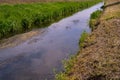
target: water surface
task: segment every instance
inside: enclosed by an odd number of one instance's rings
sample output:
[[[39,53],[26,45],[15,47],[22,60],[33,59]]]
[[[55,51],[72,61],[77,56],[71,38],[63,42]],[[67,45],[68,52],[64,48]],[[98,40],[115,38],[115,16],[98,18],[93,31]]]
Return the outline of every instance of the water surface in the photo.
[[[46,31],[41,34],[37,36],[35,36],[28,40],[16,46],[2,49],[0,49],[0,80],[47,80],[53,80],[54,78],[53,70],[55,69],[57,70],[61,70],[62,66],[62,60],[68,57],[73,54],[77,53],[77,52],[79,49],[79,38],[83,31],[89,32],[92,30],[89,28],[88,21],[89,23],[90,14],[100,8],[103,4],[104,3],[100,3],[92,7],[79,12],[69,17],[63,19],[56,23],[54,23],[47,28]]]

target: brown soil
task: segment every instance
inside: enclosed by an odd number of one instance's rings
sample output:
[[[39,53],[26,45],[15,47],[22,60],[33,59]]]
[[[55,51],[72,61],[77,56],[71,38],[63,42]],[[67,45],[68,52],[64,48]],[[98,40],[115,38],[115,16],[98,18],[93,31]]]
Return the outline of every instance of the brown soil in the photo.
[[[120,0],[106,0],[106,4],[105,5],[113,4],[113,5],[108,6],[105,8],[103,13],[100,19],[100,24],[96,27],[98,28],[94,30],[86,40],[85,43],[88,46],[86,47],[81,49],[81,50],[78,56],[77,55],[77,59],[69,73],[66,75],[69,76],[65,79],[72,80],[120,80],[120,8],[120,4],[114,4],[115,3],[117,2],[118,3],[120,2]]]

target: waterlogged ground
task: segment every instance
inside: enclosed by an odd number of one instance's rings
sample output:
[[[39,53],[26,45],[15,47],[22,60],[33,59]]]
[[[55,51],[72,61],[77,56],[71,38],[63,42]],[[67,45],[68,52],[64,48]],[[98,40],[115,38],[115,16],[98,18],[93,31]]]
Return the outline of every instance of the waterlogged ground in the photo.
[[[58,71],[62,69],[62,60],[73,54],[77,53],[77,52],[79,49],[79,44],[78,46],[80,36],[84,30],[85,31],[89,32],[91,31],[88,25],[89,17],[90,19],[90,14],[100,8],[103,4],[103,2],[85,10],[79,12],[56,23],[54,23],[47,28],[42,33],[38,33],[37,36],[35,36],[18,45],[9,47],[3,48],[0,49],[0,80],[44,80],[48,79],[49,80],[53,80],[54,78],[54,70]],[[15,41],[19,39],[19,38],[15,40]]]

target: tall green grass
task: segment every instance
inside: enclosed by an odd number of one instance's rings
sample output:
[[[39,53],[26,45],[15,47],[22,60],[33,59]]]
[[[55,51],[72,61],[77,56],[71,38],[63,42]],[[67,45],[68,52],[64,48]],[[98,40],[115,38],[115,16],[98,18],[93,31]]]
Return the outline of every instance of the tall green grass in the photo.
[[[87,0],[89,1],[79,2],[56,2],[40,3],[23,4],[0,4],[0,39],[14,35],[18,33],[24,32],[32,29],[36,27],[41,28],[41,27],[45,27],[46,24],[49,24],[55,21],[72,14],[78,11],[91,6],[101,1],[102,0]]]
[[[92,30],[93,31],[96,27],[97,26],[94,26],[98,24],[98,20],[102,12],[101,10],[98,10],[94,12],[91,14],[90,22],[89,23]]]
[[[80,49],[81,47],[82,49],[85,45],[84,44],[85,40],[88,36],[88,34],[85,30],[81,35],[79,42]]]

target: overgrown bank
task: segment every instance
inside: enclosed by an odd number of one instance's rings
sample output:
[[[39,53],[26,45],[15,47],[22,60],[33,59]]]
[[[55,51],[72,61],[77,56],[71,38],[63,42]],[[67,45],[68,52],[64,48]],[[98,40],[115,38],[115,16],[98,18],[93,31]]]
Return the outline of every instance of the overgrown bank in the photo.
[[[14,35],[19,33],[28,31],[36,27],[45,27],[46,25],[51,23],[62,18],[72,14],[78,11],[91,6],[101,1],[102,0],[86,0],[88,1],[80,2],[56,2],[40,3],[23,4],[1,4],[0,7],[0,39]]]
[[[86,39],[82,39],[82,46],[78,55],[68,61],[67,60],[67,64],[65,66],[67,65],[69,67],[69,71],[67,70],[64,72],[57,75],[56,74],[56,79],[59,80],[120,80],[120,43],[120,9],[119,11],[120,4],[117,3],[120,3],[119,0],[105,0],[105,5],[104,10],[101,16],[99,15],[100,17],[96,23],[95,19],[96,21],[96,17],[91,17],[93,18],[92,25],[93,32],[90,34],[89,35]],[[92,16],[95,16],[100,13],[98,11],[94,13],[93,12]],[[85,36],[85,33],[84,34]],[[72,66],[69,66],[70,65]]]

